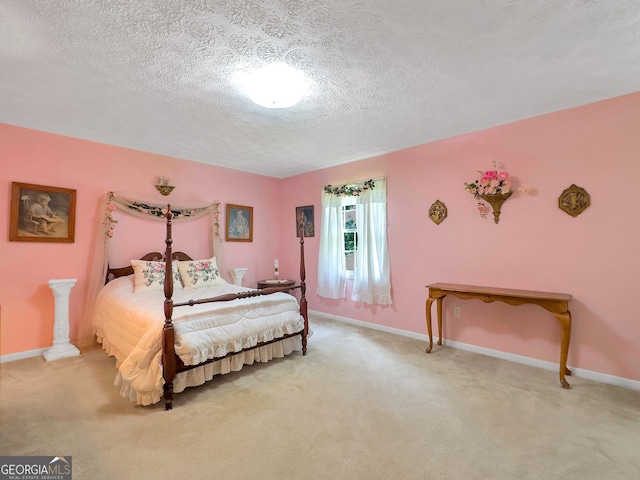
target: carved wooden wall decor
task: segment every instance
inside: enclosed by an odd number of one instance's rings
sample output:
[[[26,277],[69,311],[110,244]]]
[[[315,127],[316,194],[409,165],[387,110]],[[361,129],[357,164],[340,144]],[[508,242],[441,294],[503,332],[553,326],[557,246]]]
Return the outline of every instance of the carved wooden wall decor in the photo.
[[[428,213],[429,217],[432,221],[438,225],[446,218],[448,213],[446,205],[442,201],[436,200],[431,206]]]
[[[573,184],[571,186],[563,191],[558,200],[559,208],[568,214],[574,217],[578,216],[581,213],[590,205],[590,195],[585,191],[587,190]]]

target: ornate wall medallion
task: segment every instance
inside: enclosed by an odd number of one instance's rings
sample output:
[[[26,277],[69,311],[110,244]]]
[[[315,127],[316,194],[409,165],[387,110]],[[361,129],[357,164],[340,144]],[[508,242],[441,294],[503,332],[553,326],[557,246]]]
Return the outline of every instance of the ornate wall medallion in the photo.
[[[431,206],[428,213],[429,217],[432,221],[438,225],[447,217],[447,207],[441,201],[437,200]]]
[[[559,208],[571,216],[575,217],[584,211],[590,204],[590,195],[582,188],[572,184],[571,186],[563,191],[558,200]]]

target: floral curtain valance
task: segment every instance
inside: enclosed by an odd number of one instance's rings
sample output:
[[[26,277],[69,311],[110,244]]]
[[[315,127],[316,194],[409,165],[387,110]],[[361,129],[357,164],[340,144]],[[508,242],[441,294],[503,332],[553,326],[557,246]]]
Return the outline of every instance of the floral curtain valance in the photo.
[[[332,194],[338,196],[359,196],[363,191],[370,190],[374,189],[375,183],[373,179],[370,179],[363,182],[352,183],[339,186],[327,185],[324,188],[324,192],[328,194]]]

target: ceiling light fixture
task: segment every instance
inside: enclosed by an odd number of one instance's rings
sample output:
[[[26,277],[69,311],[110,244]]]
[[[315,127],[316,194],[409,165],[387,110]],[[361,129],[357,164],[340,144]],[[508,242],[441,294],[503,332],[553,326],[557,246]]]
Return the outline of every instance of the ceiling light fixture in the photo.
[[[286,108],[298,103],[309,89],[310,84],[304,73],[284,63],[275,63],[251,71],[236,74],[234,78],[236,82],[255,104],[268,108]]]

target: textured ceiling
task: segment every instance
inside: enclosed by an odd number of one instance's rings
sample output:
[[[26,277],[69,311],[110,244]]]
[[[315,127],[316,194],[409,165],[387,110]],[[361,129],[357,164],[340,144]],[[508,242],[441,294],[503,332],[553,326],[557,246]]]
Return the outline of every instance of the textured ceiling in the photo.
[[[640,90],[640,1],[634,0],[106,0],[0,0],[0,122],[282,178]],[[303,70],[313,83],[312,92],[299,104],[289,109],[266,109],[253,104],[230,82],[234,72],[280,60]]]

